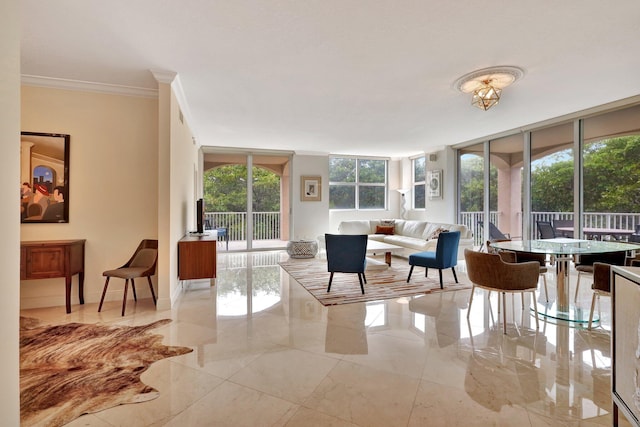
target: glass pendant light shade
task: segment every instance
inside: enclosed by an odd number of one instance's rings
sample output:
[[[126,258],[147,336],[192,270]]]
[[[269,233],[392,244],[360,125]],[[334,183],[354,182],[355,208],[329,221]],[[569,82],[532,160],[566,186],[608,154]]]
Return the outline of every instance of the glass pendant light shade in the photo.
[[[490,82],[484,82],[485,84],[481,87],[477,89],[473,92],[472,105],[473,105],[485,111],[497,104],[498,104],[500,97],[502,89],[491,86]]]

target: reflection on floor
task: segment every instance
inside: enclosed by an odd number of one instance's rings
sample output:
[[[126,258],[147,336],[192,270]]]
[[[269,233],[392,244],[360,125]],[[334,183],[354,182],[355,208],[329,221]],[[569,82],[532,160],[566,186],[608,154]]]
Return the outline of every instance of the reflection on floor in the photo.
[[[492,320],[498,318],[495,292],[488,305],[485,291],[478,290],[467,322],[469,290],[325,308],[276,265],[285,252],[221,253],[216,286],[210,287],[208,281],[185,282],[179,304],[171,311],[155,311],[151,301],[141,300],[120,317],[120,302],[109,302],[99,314],[95,303],[76,308],[67,316],[60,307],[26,310],[21,314],[53,322],[102,322],[136,325],[170,317],[175,321],[157,331],[165,336],[164,343],[193,347],[195,352],[155,363],[141,379],[161,392],[159,399],[144,403],[122,406],[78,418],[70,426],[488,426],[611,425],[610,375],[611,371],[609,298],[601,298],[602,321],[593,331],[542,321],[538,333],[529,311],[522,312],[519,296],[506,304],[509,321],[507,336]],[[581,286],[579,304],[588,311],[591,298],[590,286]],[[553,288],[553,273],[548,273],[550,292]],[[543,303],[544,291],[537,299]]]

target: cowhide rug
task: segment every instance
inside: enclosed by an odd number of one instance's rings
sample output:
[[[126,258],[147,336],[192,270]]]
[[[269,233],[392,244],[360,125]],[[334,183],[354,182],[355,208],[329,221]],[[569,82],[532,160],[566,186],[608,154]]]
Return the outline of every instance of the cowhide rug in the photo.
[[[169,323],[170,319],[159,320],[150,324],[137,327],[74,323],[55,325],[40,325],[39,320],[21,317],[20,336],[20,389],[21,425],[61,426],[86,413],[92,413],[122,404],[149,401],[159,396],[159,392],[141,382],[140,376],[155,361],[191,352],[191,348],[162,345],[162,335],[148,333],[153,329]]]

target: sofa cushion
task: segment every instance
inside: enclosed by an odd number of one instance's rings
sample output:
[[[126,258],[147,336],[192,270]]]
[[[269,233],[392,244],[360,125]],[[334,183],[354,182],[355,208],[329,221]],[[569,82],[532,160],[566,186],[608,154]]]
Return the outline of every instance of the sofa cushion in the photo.
[[[339,233],[342,234],[356,235],[363,234],[372,234],[370,223],[368,220],[351,220],[347,221],[344,221],[339,224]]]
[[[429,242],[423,239],[403,236],[395,234],[397,235],[385,236],[384,241],[386,243],[401,246],[407,248],[413,249],[417,251],[422,251],[427,250],[429,246]]]
[[[422,237],[425,240],[429,240],[434,233],[438,230],[439,226],[439,224],[435,223],[431,223],[427,222],[424,229]]]
[[[399,234],[405,236],[417,238],[422,238],[422,235],[427,222],[423,221],[409,220],[403,221],[396,221],[396,225],[395,234]]]
[[[387,237],[387,235],[381,234],[369,234],[368,237],[369,240],[373,240],[381,242],[384,242],[385,237]]]

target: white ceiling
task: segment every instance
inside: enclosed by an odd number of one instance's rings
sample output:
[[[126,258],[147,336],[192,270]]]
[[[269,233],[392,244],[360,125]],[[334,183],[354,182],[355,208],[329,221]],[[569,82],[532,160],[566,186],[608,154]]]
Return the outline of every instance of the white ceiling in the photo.
[[[542,0],[534,1],[482,0],[132,0],[23,0],[22,74],[152,89],[158,88],[150,69],[177,72],[186,98],[185,112],[198,141],[204,145],[389,156],[406,156],[508,130],[640,94],[640,0]],[[452,86],[457,78],[476,69],[509,64],[526,70],[523,78],[505,90],[499,105],[486,112],[470,106],[470,95],[459,92]]]

